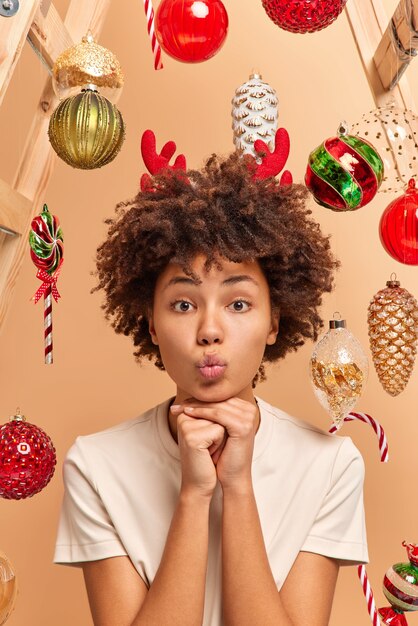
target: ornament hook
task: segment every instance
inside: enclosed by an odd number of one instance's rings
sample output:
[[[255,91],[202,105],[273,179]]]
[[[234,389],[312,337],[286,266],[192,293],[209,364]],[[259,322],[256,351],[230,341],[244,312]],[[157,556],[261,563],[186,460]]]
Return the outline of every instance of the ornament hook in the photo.
[[[349,125],[347,121],[344,120],[340,122],[337,132],[338,135],[343,136],[347,135],[349,131]]]
[[[339,311],[335,311],[333,315],[333,319],[329,321],[329,328],[332,329],[345,328],[346,326],[346,320],[342,319],[342,317]]]
[[[18,406],[14,415],[9,417],[9,421],[26,421],[26,420],[25,416],[21,414],[20,409]]]

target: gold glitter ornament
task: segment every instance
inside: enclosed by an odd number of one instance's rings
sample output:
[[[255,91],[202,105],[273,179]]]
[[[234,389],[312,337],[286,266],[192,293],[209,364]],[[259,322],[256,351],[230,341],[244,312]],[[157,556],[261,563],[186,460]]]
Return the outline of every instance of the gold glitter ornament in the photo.
[[[99,92],[113,103],[119,98],[124,82],[123,74],[118,60],[111,51],[96,43],[90,31],[87,36],[83,37],[82,42],[67,49],[58,57],[53,67],[53,87],[57,96],[61,99],[75,95],[80,92],[80,88],[91,88]]]
[[[316,345],[310,360],[310,377],[314,392],[318,400],[331,416],[334,424],[338,430],[345,417],[354,407],[362,393],[368,376],[368,362],[367,357],[361,345],[351,332],[347,331],[345,320],[332,319],[329,323],[329,330]]]
[[[400,282],[396,280],[391,280],[386,283],[387,287],[376,293],[370,303],[368,310],[369,340],[374,364],[379,380],[386,392],[394,397],[404,390],[409,380],[414,366],[417,348],[418,334],[418,303],[412,294],[400,286]]]
[[[51,115],[48,132],[50,142],[53,148],[60,158],[73,167],[83,169],[92,169],[101,167],[112,161],[119,152],[125,137],[125,125],[121,114],[117,108],[103,96],[92,90],[84,90],[80,94],[63,100]]]

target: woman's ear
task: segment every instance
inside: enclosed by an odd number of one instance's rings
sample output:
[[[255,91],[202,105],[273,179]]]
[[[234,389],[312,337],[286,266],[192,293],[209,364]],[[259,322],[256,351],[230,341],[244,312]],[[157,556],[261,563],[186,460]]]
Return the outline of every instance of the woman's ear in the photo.
[[[154,325],[152,314],[151,310],[147,317],[148,317],[148,321],[149,333],[150,333],[152,342],[154,345],[158,345],[158,340]]]
[[[273,345],[276,341],[279,330],[280,314],[279,308],[272,311],[271,318],[271,323],[269,333],[267,337],[266,344]]]

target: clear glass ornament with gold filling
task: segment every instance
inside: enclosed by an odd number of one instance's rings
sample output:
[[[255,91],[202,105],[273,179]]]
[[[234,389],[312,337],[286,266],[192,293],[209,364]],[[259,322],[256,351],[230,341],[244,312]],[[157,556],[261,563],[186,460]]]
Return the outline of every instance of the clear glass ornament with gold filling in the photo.
[[[11,564],[5,554],[0,551],[0,626],[6,623],[14,608],[17,594],[17,580]]]
[[[346,321],[341,319],[334,319],[329,321],[329,329],[316,345],[310,360],[310,377],[314,392],[321,405],[325,408],[332,418],[334,426],[340,428],[344,419],[353,409],[364,389],[368,375],[368,360],[366,354],[358,340],[346,327]]]
[[[96,43],[90,31],[79,44],[74,45],[63,52],[57,59],[53,67],[52,77],[53,87],[58,98],[63,99],[79,94],[81,89],[88,89],[98,92],[114,104],[119,100],[124,82],[124,78],[119,61],[111,51]]]

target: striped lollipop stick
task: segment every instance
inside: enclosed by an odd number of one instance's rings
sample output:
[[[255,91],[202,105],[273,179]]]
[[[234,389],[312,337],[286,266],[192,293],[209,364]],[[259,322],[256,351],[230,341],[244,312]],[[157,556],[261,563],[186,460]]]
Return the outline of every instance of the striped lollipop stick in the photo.
[[[352,412],[347,415],[344,419],[344,421],[348,421],[357,420],[362,421],[371,425],[377,436],[379,443],[379,447],[381,462],[388,462],[389,458],[388,445],[385,433],[381,425],[369,415],[364,413],[358,413]],[[335,433],[338,429],[334,424],[329,430],[330,433]]]
[[[49,284],[44,296],[44,333],[45,355],[45,364],[53,364],[53,351],[52,328],[52,296],[51,287]]]
[[[155,28],[154,11],[153,6],[151,0],[143,0],[147,21],[147,28],[148,32],[151,42],[152,50],[154,57],[154,69],[157,70],[164,68],[161,59],[161,48],[155,33]]]
[[[380,626],[381,624],[378,613],[375,603],[373,593],[367,574],[364,564],[363,565],[358,566],[358,574],[360,581],[362,585],[364,595],[366,599],[368,610],[369,615],[372,622],[373,626]]]
[[[33,263],[38,269],[37,278],[43,282],[32,298],[36,304],[43,295],[44,297],[44,342],[45,364],[53,364],[52,316],[52,297],[57,302],[60,296],[56,284],[63,261],[63,234],[57,217],[50,214],[45,203],[42,213],[32,220],[29,236],[30,252]]]

